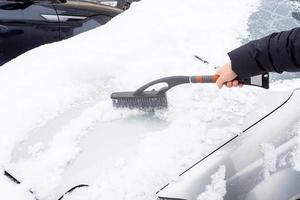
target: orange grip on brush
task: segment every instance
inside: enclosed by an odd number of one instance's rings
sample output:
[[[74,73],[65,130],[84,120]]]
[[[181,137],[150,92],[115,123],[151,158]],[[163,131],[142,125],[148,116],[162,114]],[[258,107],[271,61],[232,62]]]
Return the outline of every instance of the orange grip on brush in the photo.
[[[191,82],[194,83],[215,83],[219,77],[219,75],[204,75],[202,76],[191,76]]]

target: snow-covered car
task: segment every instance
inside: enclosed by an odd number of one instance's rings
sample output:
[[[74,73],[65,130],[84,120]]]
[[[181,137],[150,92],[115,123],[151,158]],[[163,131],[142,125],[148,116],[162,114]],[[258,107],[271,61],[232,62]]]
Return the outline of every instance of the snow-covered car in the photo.
[[[108,200],[153,200],[157,199],[184,200],[258,199],[279,198],[296,200],[299,193],[299,141],[300,131],[298,126],[299,114],[299,95],[300,79],[295,75],[280,75],[291,80],[271,81],[270,90],[247,86],[241,89],[218,89],[215,84],[183,85],[168,91],[168,109],[150,113],[127,109],[114,109],[110,97],[111,93],[121,91],[131,91],[149,81],[162,77],[173,75],[202,74],[207,75],[215,73],[215,66],[227,61],[227,52],[243,43],[274,31],[289,29],[299,25],[299,21],[294,16],[298,11],[290,8],[290,0],[266,0],[258,1],[248,0],[210,1],[188,0],[148,0],[120,15],[108,25],[63,41],[39,47],[8,63],[0,71],[0,165],[4,172],[0,177],[1,199],[25,200],[42,199],[53,200],[103,199]],[[194,55],[199,55],[206,63],[197,61]],[[273,198],[271,190],[278,196]]]

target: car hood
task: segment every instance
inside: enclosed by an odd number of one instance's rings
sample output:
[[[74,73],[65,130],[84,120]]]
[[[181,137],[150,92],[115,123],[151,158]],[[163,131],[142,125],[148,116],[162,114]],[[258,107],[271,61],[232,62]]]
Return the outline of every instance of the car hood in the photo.
[[[300,89],[296,89],[292,94],[288,92],[274,92],[262,98],[267,102],[271,102],[267,99],[275,99],[272,103],[267,106],[268,114],[264,117],[244,130],[242,133],[238,134],[222,145],[214,151],[205,156],[194,165],[181,174],[178,180],[167,185],[158,192],[159,199],[183,199],[194,200],[199,199],[199,195],[203,195],[209,186],[215,182],[216,175],[220,182],[220,165],[226,170],[221,178],[226,180],[226,195],[225,199],[254,199],[249,197],[256,190],[251,190],[256,185],[262,183],[264,177],[260,175],[265,169],[265,161],[263,145],[270,144],[274,145],[274,152],[277,156],[282,158],[292,152],[297,147],[296,137],[291,137],[287,135],[288,130],[292,128],[299,119],[299,113],[300,107],[299,105]],[[286,163],[275,170],[279,172],[283,172],[291,168],[290,164]],[[280,159],[277,159],[277,166],[279,166]],[[273,123],[283,121],[285,123]],[[275,198],[267,198],[270,199],[277,199]]]

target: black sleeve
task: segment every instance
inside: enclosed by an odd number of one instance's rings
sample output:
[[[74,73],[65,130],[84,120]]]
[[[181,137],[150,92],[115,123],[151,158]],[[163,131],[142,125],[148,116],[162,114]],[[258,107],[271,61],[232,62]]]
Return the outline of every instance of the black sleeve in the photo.
[[[261,39],[252,41],[228,53],[230,58],[233,71],[241,78],[245,78],[263,73],[264,72],[274,72],[281,73],[284,71],[295,72],[300,71],[300,28],[296,28],[289,31],[274,33],[268,36]]]

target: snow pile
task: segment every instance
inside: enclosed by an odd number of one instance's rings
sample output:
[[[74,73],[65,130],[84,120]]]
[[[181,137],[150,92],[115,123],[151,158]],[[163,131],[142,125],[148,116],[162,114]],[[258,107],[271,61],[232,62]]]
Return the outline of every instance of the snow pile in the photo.
[[[220,166],[219,170],[214,174],[212,175],[211,179],[211,184],[206,186],[206,191],[199,195],[197,199],[198,200],[223,200],[224,197],[226,193],[226,186],[225,175],[226,169],[225,171],[225,166]]]
[[[8,165],[13,149],[34,132],[51,132],[54,136],[47,147],[38,143],[30,148],[31,157],[12,164],[19,177],[41,197],[51,199],[52,189],[56,187],[61,180],[62,170],[80,154],[79,141],[97,124],[115,120],[121,120],[130,115],[143,115],[135,111],[120,111],[112,109],[109,97],[111,92],[123,90],[132,90],[151,80],[165,76],[177,75],[212,74],[216,65],[227,61],[226,53],[240,44],[240,39],[247,36],[247,19],[259,3],[255,0],[240,1],[236,0],[225,1],[219,0],[211,1],[187,0],[183,2],[178,0],[144,0],[138,3],[133,4],[131,9],[116,17],[106,25],[68,40],[34,49],[0,68],[0,89],[1,93],[0,104],[0,120],[5,123],[0,124],[0,165]],[[238,131],[245,116],[254,109],[259,95],[264,91],[254,88],[227,90],[218,90],[215,85],[195,86],[181,86],[168,93],[170,108],[168,112],[156,113],[156,117],[169,123],[164,130],[152,132],[143,137],[135,154],[119,160],[108,170],[95,175],[94,185],[84,194],[87,199],[154,199],[155,191],[208,151],[225,141]],[[192,57],[196,54],[211,62],[208,66]],[[73,110],[77,110],[78,114],[68,114]],[[226,171],[220,168],[220,176]],[[49,129],[54,123],[56,128]],[[62,123],[55,123],[63,118]]]
[[[269,144],[261,144],[261,151],[263,154],[264,170],[263,174],[265,179],[268,179],[270,177],[271,173],[276,171],[276,166],[277,156],[275,151],[275,147],[273,145]]]
[[[16,143],[26,138],[27,134],[35,128],[44,126],[47,122],[63,113],[71,107],[86,101],[97,99],[101,100],[108,99],[111,92],[121,90],[131,90],[148,81],[164,76],[180,74],[190,74],[213,73],[215,65],[227,60],[226,52],[239,45],[238,38],[247,37],[247,19],[255,4],[255,0],[241,2],[234,0],[226,3],[220,0],[212,2],[193,0],[185,1],[173,1],[145,0],[140,3],[134,4],[130,10],[113,19],[109,24],[68,40],[34,49],[9,63],[0,69],[0,86],[1,96],[0,101],[1,109],[0,120],[7,122],[0,125],[0,132],[5,134],[0,134],[0,146],[4,148],[0,152],[0,163],[6,163],[10,158],[10,152]],[[192,58],[195,53],[212,62],[211,66],[207,66]],[[215,87],[200,88],[204,91],[210,91]],[[178,91],[174,96],[182,96],[183,91]],[[191,102],[182,102],[186,105],[192,108]],[[191,94],[191,90],[186,90],[184,94]],[[193,103],[199,103],[196,99]],[[176,101],[174,105],[178,106]],[[195,93],[199,92],[199,88]]]

